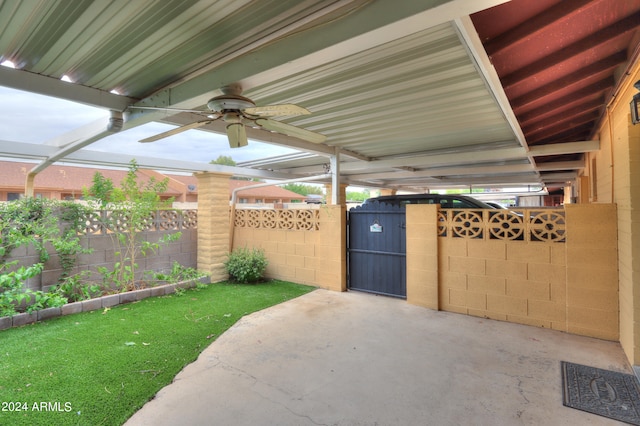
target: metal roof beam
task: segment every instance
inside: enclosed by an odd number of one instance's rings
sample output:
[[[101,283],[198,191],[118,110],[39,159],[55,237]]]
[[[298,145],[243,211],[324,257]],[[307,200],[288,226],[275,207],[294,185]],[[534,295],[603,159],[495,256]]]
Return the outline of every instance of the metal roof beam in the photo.
[[[66,100],[113,111],[123,112],[132,104],[139,100],[133,98],[115,94],[83,85],[66,82],[55,78],[33,73],[29,71],[0,66],[0,85],[15,89]],[[142,114],[125,114],[124,130],[136,127],[159,119],[164,114],[153,111],[147,111]],[[61,135],[62,140],[67,136]]]
[[[518,184],[525,185],[540,185],[540,181],[536,174],[517,174],[513,175],[480,176],[468,177],[445,177],[441,179],[429,180],[397,180],[399,181],[392,180],[386,181],[384,185],[401,187],[414,186],[418,186],[429,187],[435,185],[439,185],[445,187],[455,185],[475,186],[504,185]]]
[[[0,66],[0,85],[11,88],[67,100],[109,110],[123,111],[131,104],[137,101],[136,99],[77,84],[66,82],[55,78],[33,73],[23,70]]]
[[[193,162],[151,157],[134,156],[138,164],[142,168],[172,172],[186,172],[191,173],[201,171],[222,172],[240,176],[264,179],[289,179],[297,177],[296,175],[230,166]],[[132,157],[128,155],[82,149],[71,153],[57,162],[97,166],[127,168]],[[0,140],[0,157],[37,160],[43,160],[57,153],[56,147],[37,144]]]
[[[536,168],[541,172],[553,171],[568,170],[577,170],[585,168],[585,162],[583,158],[582,160],[570,161],[561,161],[555,162],[539,163]]]
[[[452,165],[475,164],[482,162],[491,162],[496,160],[497,158],[504,161],[513,160],[520,160],[527,159],[527,155],[523,147],[513,147],[512,148],[494,149],[490,149],[475,151],[467,151],[456,153],[434,154],[424,153],[411,156],[388,159],[373,160],[369,162],[350,162],[341,164],[341,172],[345,174],[363,171],[373,172],[377,170],[382,171],[389,168],[406,167],[432,167]],[[322,172],[322,165],[317,165],[288,169],[287,171],[299,173],[317,174]]]
[[[545,183],[554,182],[563,182],[572,180],[577,178],[577,172],[561,172],[557,173],[549,173],[541,174],[541,178]]]
[[[541,156],[556,155],[571,154],[591,152],[600,150],[600,142],[597,140],[593,140],[589,141],[570,142],[535,146],[530,147],[529,153],[534,156]]]
[[[480,74],[484,77],[487,87],[499,106],[504,116],[512,130],[519,144],[528,152],[528,144],[512,106],[513,104],[507,96],[500,78],[487,53],[469,15],[455,19],[456,28],[474,63]],[[527,153],[528,160],[533,164],[533,158]]]
[[[457,176],[464,175],[503,174],[524,173],[528,172],[533,173],[535,169],[529,164],[518,164],[516,165],[498,165],[476,166],[463,166],[457,167],[435,168],[427,170],[423,170],[412,172],[403,171],[376,173],[366,173],[351,175],[347,176],[352,179],[359,179],[363,180],[374,179],[407,179],[427,177]]]
[[[60,148],[48,156],[31,170],[27,174],[25,186],[25,195],[30,197],[34,196],[34,179],[37,174],[55,162],[63,158],[70,153],[121,130],[123,125],[122,113],[111,111],[111,116],[106,119],[100,119],[88,125],[74,131],[67,133],[67,137],[56,140],[59,145],[55,148]]]

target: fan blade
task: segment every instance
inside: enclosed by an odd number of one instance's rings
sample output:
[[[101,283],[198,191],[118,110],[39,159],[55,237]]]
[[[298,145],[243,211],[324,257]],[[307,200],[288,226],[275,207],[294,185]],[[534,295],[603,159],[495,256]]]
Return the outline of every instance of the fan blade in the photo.
[[[138,142],[144,143],[153,142],[158,140],[164,138],[192,129],[200,127],[210,123],[215,120],[205,120],[203,121],[199,121],[195,122],[179,127],[170,130],[147,138],[141,140]]]
[[[248,141],[245,128],[243,124],[239,123],[233,123],[226,126],[230,148],[236,148],[246,146],[248,145]]]
[[[248,114],[252,115],[269,117],[274,116],[286,116],[307,115],[311,113],[306,109],[297,105],[291,104],[280,104],[278,105],[270,105],[259,107],[253,107],[245,108],[243,111]]]
[[[326,136],[321,134],[285,123],[268,119],[256,119],[255,122],[264,129],[277,132],[311,142],[316,143],[321,143],[326,140]]]

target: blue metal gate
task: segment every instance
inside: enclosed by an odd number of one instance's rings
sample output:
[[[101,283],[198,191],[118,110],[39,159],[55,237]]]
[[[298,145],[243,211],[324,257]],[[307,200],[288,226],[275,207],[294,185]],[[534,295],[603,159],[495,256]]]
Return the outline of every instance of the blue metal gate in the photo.
[[[350,289],[363,291],[397,297],[406,298],[406,244],[405,207],[374,202],[350,209],[348,215],[348,240],[347,245],[348,285]]]

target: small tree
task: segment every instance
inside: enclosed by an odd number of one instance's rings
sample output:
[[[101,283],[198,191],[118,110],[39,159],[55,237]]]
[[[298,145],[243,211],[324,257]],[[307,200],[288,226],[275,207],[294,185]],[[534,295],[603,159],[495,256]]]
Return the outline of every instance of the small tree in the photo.
[[[114,190],[114,185],[112,180],[103,176],[100,172],[96,172],[93,177],[92,182],[92,186],[88,189],[83,187],[83,194],[86,199],[92,199],[100,203],[101,208],[106,208],[107,204],[110,202],[112,194]]]
[[[216,160],[211,160],[209,164],[214,164],[230,166],[236,166],[237,164],[231,156],[219,155]],[[233,180],[256,181],[260,181],[259,179],[246,177],[236,176],[232,176],[231,179]]]
[[[367,199],[370,198],[370,191],[366,189],[360,192],[350,191],[349,190],[346,194],[346,198],[348,201],[355,202],[362,202]]]
[[[215,164],[231,166],[235,166],[238,164],[233,160],[234,159],[230,156],[219,155],[217,159],[215,160],[210,161],[210,164]]]
[[[316,185],[312,185],[296,183],[288,183],[290,184],[280,185],[283,188],[296,193],[300,195],[306,196],[312,194],[319,195],[323,195],[322,188]]]
[[[172,199],[162,201],[160,195],[168,189],[168,178],[159,181],[152,177],[146,182],[139,181],[138,176],[139,166],[135,160],[131,160],[128,171],[119,188],[115,188],[111,180],[102,176],[94,176],[93,185],[85,192],[102,205],[113,209],[108,225],[114,238],[114,254],[115,260],[114,269],[110,271],[103,267],[98,269],[103,276],[106,284],[114,284],[122,290],[132,290],[136,288],[136,282],[135,272],[138,266],[137,259],[140,255],[146,256],[149,251],[155,252],[161,245],[180,239],[181,233],[164,236],[156,242],[150,242],[143,238],[143,232],[147,230],[153,221],[154,214],[158,209],[166,207],[171,204]]]

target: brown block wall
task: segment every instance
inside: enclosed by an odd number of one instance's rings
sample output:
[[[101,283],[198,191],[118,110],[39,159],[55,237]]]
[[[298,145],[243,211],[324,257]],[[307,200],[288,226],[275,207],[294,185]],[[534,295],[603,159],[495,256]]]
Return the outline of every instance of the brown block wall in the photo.
[[[137,274],[138,279],[142,278],[144,271],[168,272],[175,261],[186,267],[197,267],[197,229],[184,229],[179,231],[147,232],[140,238],[149,241],[156,241],[164,235],[180,232],[182,237],[177,241],[162,246],[155,252],[149,251],[145,257],[140,253],[135,261],[138,265]],[[76,265],[71,273],[75,274],[85,270],[91,272],[89,279],[96,282],[101,281],[101,277],[98,273],[98,267],[105,267],[112,271],[114,264],[114,251],[117,242],[114,235],[85,235],[80,237],[80,243],[84,248],[91,249],[91,253],[78,255]],[[59,257],[53,248],[49,246],[48,251],[50,257],[44,264],[44,268],[42,274],[27,281],[26,286],[32,290],[47,290],[58,283],[62,273]],[[29,266],[39,262],[39,255],[33,247],[20,247],[12,252],[6,262],[17,260],[19,265]]]

